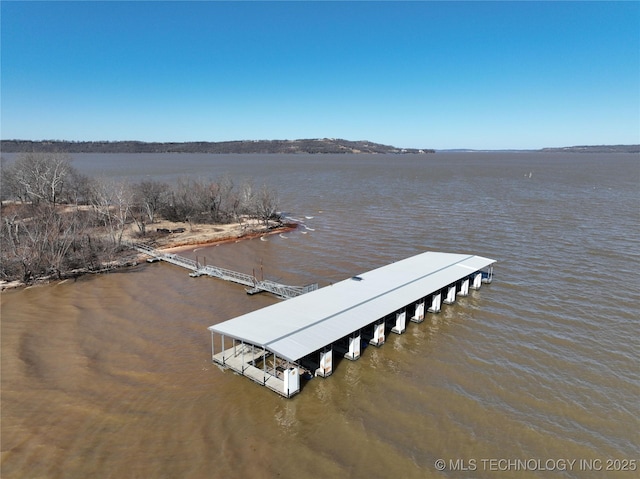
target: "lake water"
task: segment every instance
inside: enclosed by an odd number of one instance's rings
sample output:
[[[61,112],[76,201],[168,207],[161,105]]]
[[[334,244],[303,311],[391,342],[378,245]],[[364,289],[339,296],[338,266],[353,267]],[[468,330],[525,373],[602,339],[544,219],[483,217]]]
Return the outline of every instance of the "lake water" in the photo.
[[[139,180],[146,177],[168,180],[184,175],[215,178],[227,174],[238,182],[249,178],[278,190],[281,208],[306,225],[284,235],[184,252],[188,256],[206,256],[208,263],[250,273],[262,263],[265,277],[289,284],[330,283],[427,250],[475,254],[496,259],[494,281],[418,324],[409,324],[405,335],[390,335],[383,348],[368,347],[357,362],[341,361],[330,378],[313,378],[300,394],[289,400],[211,363],[209,326],[280,301],[268,295],[247,296],[242,286],[205,277],[192,279],[185,270],[166,264],[143,264],[130,270],[1,294],[2,478],[300,478],[561,477],[638,477],[640,440],[640,194],[640,161],[637,154],[439,153],[421,156],[77,155],[73,164],[84,173]]]

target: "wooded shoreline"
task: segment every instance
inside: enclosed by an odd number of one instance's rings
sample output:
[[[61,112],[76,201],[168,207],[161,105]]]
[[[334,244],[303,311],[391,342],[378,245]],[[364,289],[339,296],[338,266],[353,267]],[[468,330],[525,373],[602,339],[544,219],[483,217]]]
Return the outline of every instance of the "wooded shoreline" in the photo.
[[[127,179],[90,178],[79,173],[72,165],[69,155],[47,153],[22,153],[13,164],[2,164],[0,240],[0,281],[29,284],[52,278],[63,279],[70,276],[101,271],[131,264],[134,259],[130,245],[136,242],[146,243],[155,248],[169,247],[233,239],[254,234],[265,234],[276,228],[285,228],[284,220],[278,212],[277,194],[265,184],[258,188],[249,180],[237,186],[228,175],[215,180],[181,178],[170,184],[150,179],[131,184]]]

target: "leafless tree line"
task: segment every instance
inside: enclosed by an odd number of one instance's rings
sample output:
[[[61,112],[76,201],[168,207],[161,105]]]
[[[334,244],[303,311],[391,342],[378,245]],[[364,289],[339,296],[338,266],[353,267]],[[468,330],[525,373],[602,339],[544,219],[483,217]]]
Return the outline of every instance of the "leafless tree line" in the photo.
[[[91,178],[78,172],[67,155],[46,153],[28,153],[20,156],[11,164],[2,161],[1,176],[2,221],[0,227],[0,279],[10,280],[19,279],[28,282],[39,277],[52,275],[61,278],[76,270],[98,270],[119,259],[127,247],[123,242],[124,231],[133,223],[137,226],[138,235],[142,238],[153,236],[155,223],[161,218],[175,222],[183,222],[191,228],[194,224],[239,222],[247,218],[257,218],[267,226],[271,220],[278,221],[276,193],[265,186],[257,188],[250,182],[237,186],[228,175],[215,181],[186,178],[179,179],[173,185],[155,180],[145,180],[137,183],[103,178]]]

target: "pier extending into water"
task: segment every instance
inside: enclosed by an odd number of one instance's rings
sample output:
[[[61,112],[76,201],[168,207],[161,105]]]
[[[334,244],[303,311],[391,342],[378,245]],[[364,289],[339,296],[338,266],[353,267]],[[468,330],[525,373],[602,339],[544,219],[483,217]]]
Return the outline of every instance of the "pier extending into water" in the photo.
[[[436,252],[426,252],[322,288],[209,327],[211,335],[211,353],[213,362],[239,373],[287,398],[299,393],[301,385],[300,377],[327,376],[332,374],[334,353],[351,360],[357,360],[366,345],[382,346],[389,331],[400,335],[406,331],[407,321],[418,323],[423,321],[427,313],[439,313],[443,304],[453,304],[458,296],[467,296],[470,289],[479,289],[481,285],[492,281],[494,260],[479,256]]]
[[[270,280],[258,280],[255,276],[244,273],[238,272],[212,265],[202,264],[195,260],[174,254],[161,251],[140,243],[131,245],[134,249],[150,257],[147,261],[152,262],[159,261],[163,261],[191,270],[190,277],[198,277],[204,275],[244,285],[248,294],[253,294],[261,292],[269,292],[283,299],[289,299],[318,289],[318,284],[316,283],[304,286],[293,286],[281,284]]]

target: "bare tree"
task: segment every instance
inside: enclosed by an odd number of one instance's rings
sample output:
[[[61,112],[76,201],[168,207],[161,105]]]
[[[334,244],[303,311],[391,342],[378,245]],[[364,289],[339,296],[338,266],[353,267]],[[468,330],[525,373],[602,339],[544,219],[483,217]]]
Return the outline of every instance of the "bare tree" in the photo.
[[[39,220],[40,226],[43,230],[44,243],[41,250],[48,267],[49,271],[55,273],[59,280],[62,276],[62,271],[65,270],[69,259],[69,253],[74,243],[77,239],[82,234],[83,226],[79,212],[77,208],[63,212],[49,206],[45,206]]]
[[[91,178],[79,172],[74,168],[72,168],[65,183],[64,195],[63,200],[70,204],[80,205],[81,204],[88,204],[91,196]]]
[[[232,186],[229,190],[225,200],[225,209],[228,219],[236,222],[240,221],[241,217],[241,205],[242,203],[241,194],[236,188]]]
[[[44,260],[44,250],[47,238],[46,227],[42,226],[45,222],[41,221],[40,213],[39,208],[30,208],[29,216],[21,218],[18,214],[4,215],[3,242],[3,269],[19,269],[23,281],[28,281],[45,273]],[[10,266],[5,264],[5,259],[9,260]]]
[[[28,153],[20,156],[12,166],[9,173],[8,183],[14,195],[23,201],[30,201],[36,204],[42,201],[55,205],[64,190],[65,182],[72,171],[70,156],[53,153]]]
[[[117,182],[111,180],[102,179],[93,181],[91,192],[91,202],[97,217],[106,228],[113,245],[116,250],[120,248],[125,228],[129,221],[133,202],[133,194],[129,185],[124,181]]]
[[[221,201],[221,197],[220,190],[217,184],[212,182],[207,182],[201,179],[196,180],[191,180],[189,186],[189,199],[195,212],[190,217],[204,223],[217,222],[219,216]]]
[[[238,207],[241,214],[253,215],[255,210],[254,206],[256,199],[256,194],[255,189],[251,181],[246,181],[243,185],[241,190],[239,194],[239,205]]]
[[[2,169],[1,174],[1,185],[2,199],[16,199],[23,203],[30,201],[27,189],[24,186],[19,180],[18,169],[15,164],[9,165],[3,158],[1,164]]]
[[[153,180],[143,181],[134,185],[133,188],[136,203],[143,212],[150,223],[154,223],[156,221],[156,217],[163,205],[167,201],[168,197],[169,186],[165,183]]]
[[[222,199],[221,206],[224,216],[223,220],[226,222],[238,220],[238,211],[240,204],[240,196],[233,180],[229,175],[225,175],[218,181],[221,192],[221,197]]]
[[[11,176],[12,172],[8,165],[7,161],[4,157],[0,156],[0,202],[11,198],[12,194]]]
[[[270,190],[265,184],[255,197],[255,212],[257,217],[264,222],[264,223],[267,228],[269,224],[269,220],[277,218],[276,214],[278,201],[275,192]]]
[[[22,273],[23,280],[27,276],[26,272],[28,268],[24,267],[24,263],[23,258],[30,256],[23,251],[23,247],[19,238],[20,232],[20,222],[16,213],[9,214],[5,211],[3,214],[3,219],[2,228],[0,232],[0,239],[2,243],[2,248],[0,248],[0,271],[4,279],[11,279],[15,278]]]
[[[4,215],[0,233],[3,245],[1,256],[2,260],[1,269],[4,277],[15,277],[20,274],[23,280],[28,282],[33,278],[40,276],[54,274],[59,278],[72,265],[70,252],[77,240],[83,233],[85,224],[80,211],[76,208],[64,209],[46,203],[42,203],[36,206],[22,206],[17,213],[15,208],[10,214]],[[22,218],[18,213],[22,213]]]
[[[164,207],[169,197],[168,193],[169,189],[168,185],[154,180],[148,180],[132,185],[133,202],[131,214],[142,236],[146,236],[146,228],[148,223],[154,223],[160,210]]]
[[[172,221],[184,221],[189,222],[191,228],[193,227],[192,222],[197,215],[199,207],[197,197],[197,190],[200,188],[194,180],[186,178],[180,178],[170,194],[170,199],[165,210],[166,218]]]

